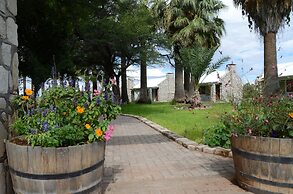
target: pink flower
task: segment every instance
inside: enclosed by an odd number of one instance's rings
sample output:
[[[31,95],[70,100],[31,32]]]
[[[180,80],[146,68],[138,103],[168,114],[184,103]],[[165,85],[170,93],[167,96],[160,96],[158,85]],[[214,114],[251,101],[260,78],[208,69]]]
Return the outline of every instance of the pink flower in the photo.
[[[252,129],[250,127],[248,130],[249,135],[250,134],[252,134]]]
[[[116,81],[115,78],[110,78],[110,82],[114,85],[116,85]]]
[[[95,89],[94,92],[95,93],[92,95],[97,96],[100,94],[100,91]]]
[[[109,131],[113,132],[114,130],[114,129],[113,125],[109,125],[108,127]]]
[[[109,131],[106,131],[104,134],[104,138],[107,142],[111,137],[111,133],[110,135]]]
[[[107,141],[110,139],[114,130],[114,129],[113,125],[109,125],[108,128],[108,129],[104,134],[104,139]]]

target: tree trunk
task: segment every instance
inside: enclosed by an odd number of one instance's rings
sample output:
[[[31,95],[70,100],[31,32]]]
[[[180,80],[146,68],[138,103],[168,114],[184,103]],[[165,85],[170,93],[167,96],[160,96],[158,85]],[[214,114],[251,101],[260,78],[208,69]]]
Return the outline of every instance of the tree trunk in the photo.
[[[174,100],[177,102],[184,102],[185,100],[185,96],[183,80],[183,65],[180,63],[179,58],[179,49],[176,45],[174,49],[175,57],[175,91]]]
[[[122,103],[128,103],[129,101],[127,90],[127,81],[126,66],[126,62],[125,57],[122,57],[121,62],[121,73],[122,89],[121,87],[122,91]]]
[[[115,75],[116,82],[117,83],[113,85],[113,89],[114,97],[116,97],[112,100],[116,103],[119,103],[120,101],[120,77],[119,75]]]
[[[140,88],[140,93],[138,103],[151,103],[151,101],[148,95],[147,86],[147,70],[146,57],[145,53],[142,53],[141,55],[140,74],[141,72],[140,83],[141,83]]]
[[[195,94],[195,80],[191,75],[191,80],[189,85],[188,92],[191,99]]]
[[[97,77],[96,75],[93,79],[92,84],[93,82],[93,93],[94,91],[95,90],[99,89],[97,88],[98,86],[97,81]]]
[[[23,79],[23,94],[25,94],[26,86],[26,76],[24,76]]]
[[[264,34],[264,90],[263,92],[265,97],[268,97],[272,95],[278,94],[280,90],[280,88],[278,76],[277,62],[276,43],[276,33],[271,32]]]
[[[190,89],[191,82],[190,81],[190,76],[191,78],[190,73],[185,67],[184,72],[184,89],[186,97],[186,101],[190,101],[191,95],[189,91]]]

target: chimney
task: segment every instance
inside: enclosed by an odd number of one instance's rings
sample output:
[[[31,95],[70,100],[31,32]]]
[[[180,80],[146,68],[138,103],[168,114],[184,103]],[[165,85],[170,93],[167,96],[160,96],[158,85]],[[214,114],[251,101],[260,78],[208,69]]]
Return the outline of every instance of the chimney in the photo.
[[[167,79],[173,79],[174,78],[174,74],[172,73],[167,73],[166,76]]]
[[[234,63],[226,65],[226,70],[230,72],[233,71],[235,72],[236,70],[236,64],[232,64]]]

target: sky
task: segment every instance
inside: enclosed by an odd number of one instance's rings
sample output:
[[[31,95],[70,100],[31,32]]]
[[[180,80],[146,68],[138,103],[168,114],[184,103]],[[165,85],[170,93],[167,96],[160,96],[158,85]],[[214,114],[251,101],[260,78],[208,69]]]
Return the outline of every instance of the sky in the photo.
[[[221,57],[220,50],[223,56],[228,56],[232,59],[228,62],[236,64],[236,71],[241,77],[243,82],[254,82],[257,76],[263,74],[263,38],[258,34],[252,30],[249,29],[247,17],[242,15],[241,8],[235,8],[232,0],[222,0],[227,7],[219,13],[219,17],[224,20],[225,24],[226,33],[221,40],[221,45],[214,57],[215,60]],[[293,62],[293,22],[290,22],[290,26],[286,25],[285,28],[281,29],[277,35],[278,64],[282,63]],[[166,73],[174,72],[174,68],[170,67],[167,63],[165,67],[148,67],[148,78],[152,79],[158,77],[166,76]],[[139,72],[138,67],[132,67],[127,75],[139,78]],[[219,70],[225,70],[225,65],[219,68]],[[251,68],[254,69],[250,71]]]

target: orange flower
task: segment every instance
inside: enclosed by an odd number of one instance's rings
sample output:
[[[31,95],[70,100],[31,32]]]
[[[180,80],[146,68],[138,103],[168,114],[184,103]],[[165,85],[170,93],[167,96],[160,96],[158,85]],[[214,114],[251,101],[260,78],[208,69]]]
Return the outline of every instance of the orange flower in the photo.
[[[85,127],[87,129],[91,128],[91,125],[90,124],[86,124]]]
[[[288,114],[289,116],[289,117],[293,118],[293,112],[292,112]]]
[[[101,135],[102,137],[102,133],[103,133],[101,129],[99,128],[95,130],[95,134],[100,137]]]
[[[80,106],[76,106],[78,107],[76,109],[77,113],[82,114],[84,112],[84,108]]]
[[[22,96],[22,99],[25,100],[29,100],[29,96]]]
[[[25,93],[27,96],[31,96],[33,93],[34,92],[30,89],[25,89]]]

